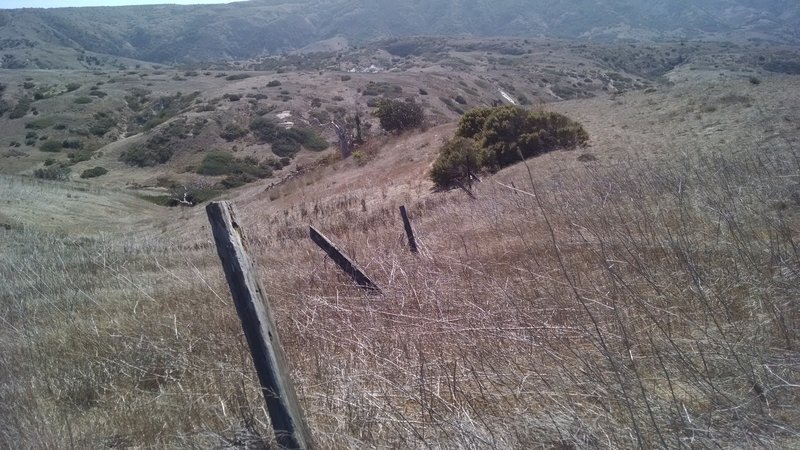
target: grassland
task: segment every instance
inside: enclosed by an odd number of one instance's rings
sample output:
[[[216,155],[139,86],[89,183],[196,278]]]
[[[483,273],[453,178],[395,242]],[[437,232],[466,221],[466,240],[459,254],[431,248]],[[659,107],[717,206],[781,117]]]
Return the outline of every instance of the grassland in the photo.
[[[550,153],[498,172],[475,186],[475,200],[458,191],[435,193],[425,175],[442,140],[453,133],[452,120],[401,136],[371,136],[362,150],[373,157],[364,163],[329,160],[270,188],[255,183],[230,192],[271,302],[298,390],[317,444],[323,448],[416,447],[476,448],[795,447],[800,440],[798,341],[800,318],[800,200],[797,77],[765,75],[756,86],[744,74],[685,67],[670,71],[655,89],[566,101],[546,106],[582,122],[592,139],[588,148]],[[24,448],[215,447],[270,448],[274,445],[255,376],[201,208],[162,208],[142,200],[112,177],[115,171],[140,182],[159,174],[104,163],[112,172],[92,183],[52,182],[0,175],[0,280],[0,447]],[[353,287],[306,237],[310,223],[334,239],[382,285],[383,296],[368,295]],[[422,248],[420,256],[407,253],[397,207],[403,203],[409,208]],[[266,83],[274,74],[236,82]],[[292,74],[280,89],[304,79]],[[359,95],[354,89],[342,86],[343,97]],[[124,142],[104,148],[114,156]],[[444,96],[435,83],[430,97]],[[368,81],[359,73],[350,82]]]

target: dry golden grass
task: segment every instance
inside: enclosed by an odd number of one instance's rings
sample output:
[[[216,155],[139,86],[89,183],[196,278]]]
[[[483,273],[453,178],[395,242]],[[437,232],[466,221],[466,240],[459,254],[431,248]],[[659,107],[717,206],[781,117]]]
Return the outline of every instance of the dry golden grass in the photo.
[[[378,158],[361,168],[345,163],[300,177],[273,202],[253,186],[242,191],[238,204],[249,247],[273,305],[296,385],[319,448],[411,447],[477,448],[796,447],[800,438],[800,371],[797,349],[800,332],[800,254],[796,248],[800,230],[800,154],[791,128],[780,120],[785,111],[763,94],[752,92],[754,105],[714,119],[719,135],[702,137],[707,124],[663,119],[670,111],[641,111],[652,98],[644,95],[559,105],[587,122],[598,163],[576,163],[578,152],[552,154],[489,177],[476,187],[476,201],[459,192],[432,194],[418,178],[441,130],[387,143]],[[130,238],[81,221],[83,236],[33,227],[0,230],[2,247],[0,305],[0,447],[75,448],[120,447],[269,447],[274,445],[248,353],[200,209],[173,213],[176,224],[142,221]],[[354,288],[306,237],[311,222],[349,252],[383,288],[384,295],[371,295]],[[407,252],[396,206],[408,205],[423,251],[417,256]],[[674,128],[675,139],[658,145],[667,126]],[[607,124],[622,117],[626,128],[611,130]],[[753,126],[743,131],[735,122],[751,117]],[[737,139],[737,147],[727,147],[716,139]],[[770,123],[774,132],[753,131]]]

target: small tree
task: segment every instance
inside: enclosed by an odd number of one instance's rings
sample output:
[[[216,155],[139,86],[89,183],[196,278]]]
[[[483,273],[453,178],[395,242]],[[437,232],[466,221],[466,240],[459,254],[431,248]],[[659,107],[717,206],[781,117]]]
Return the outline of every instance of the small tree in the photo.
[[[430,177],[438,187],[445,188],[455,185],[468,185],[479,169],[495,171],[528,158],[561,148],[568,149],[585,144],[588,140],[588,135],[580,124],[563,115],[552,112],[535,111],[531,112],[516,106],[509,105],[489,108],[477,108],[468,112],[461,118],[453,138],[444,144],[430,172]]]
[[[375,115],[379,118],[381,126],[384,130],[391,132],[396,131],[403,131],[421,126],[424,118],[424,114],[421,106],[413,101],[405,101],[384,99],[379,102]]]
[[[445,142],[440,151],[439,156],[432,166],[430,173],[431,180],[439,187],[446,188],[454,185],[471,186],[472,180],[480,170],[483,163],[484,154],[473,139],[456,136]]]

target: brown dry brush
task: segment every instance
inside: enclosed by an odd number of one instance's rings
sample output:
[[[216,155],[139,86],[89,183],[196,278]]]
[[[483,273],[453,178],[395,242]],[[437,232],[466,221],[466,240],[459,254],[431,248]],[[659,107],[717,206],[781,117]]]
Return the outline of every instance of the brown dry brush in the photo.
[[[725,153],[702,149],[671,162],[622,162],[612,166],[561,171],[558,176],[544,176],[521,164],[477,185],[475,201],[456,191],[408,203],[422,248],[420,256],[407,252],[396,203],[361,201],[367,192],[296,206],[265,221],[244,225],[271,299],[297,387],[318,445],[324,448],[401,447],[593,448],[598,447],[790,447],[798,444],[800,286],[798,156],[794,146],[774,144]],[[0,268],[4,280],[0,404],[0,447],[20,442],[29,447],[164,446],[271,446],[271,436],[252,368],[213,248],[206,244],[183,248],[157,240],[72,239],[25,231],[12,236]],[[310,221],[349,252],[383,288],[384,295],[367,294],[354,287],[306,237]]]

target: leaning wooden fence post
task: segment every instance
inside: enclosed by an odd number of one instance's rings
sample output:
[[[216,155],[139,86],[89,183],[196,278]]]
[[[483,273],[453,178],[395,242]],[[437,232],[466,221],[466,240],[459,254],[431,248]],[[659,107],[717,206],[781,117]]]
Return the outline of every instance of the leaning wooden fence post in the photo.
[[[327,253],[330,258],[334,260],[341,269],[348,275],[359,285],[363,288],[375,291],[380,292],[379,288],[356,264],[352,259],[339,249],[326,237],[312,226],[310,226],[310,237],[317,245]]]
[[[400,206],[400,212],[404,225],[405,230],[408,240],[409,247],[411,252],[416,253],[418,252],[418,250],[413,230],[406,209],[404,205]]]
[[[311,435],[306,424],[290,378],[269,303],[264,292],[256,278],[256,272],[246,252],[242,230],[236,219],[232,204],[228,202],[212,202],[206,209],[221,262],[250,350],[267,406],[268,411],[278,444],[283,448],[298,449],[309,449],[312,445]]]

